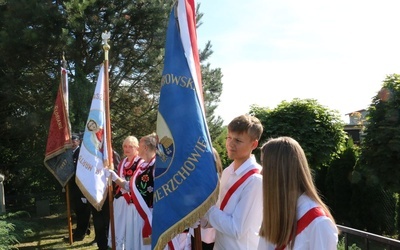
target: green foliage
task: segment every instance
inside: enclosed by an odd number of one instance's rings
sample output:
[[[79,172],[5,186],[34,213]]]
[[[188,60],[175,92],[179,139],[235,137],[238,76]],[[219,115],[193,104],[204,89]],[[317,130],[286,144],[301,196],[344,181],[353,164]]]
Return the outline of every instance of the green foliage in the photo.
[[[361,249],[359,246],[358,248],[356,244],[353,244],[347,248],[346,248],[345,244],[344,237],[340,239],[338,243],[337,250],[361,250]]]
[[[28,0],[10,1],[0,7],[0,60],[0,118],[0,133],[1,137],[0,152],[0,173],[5,174],[5,192],[10,193],[33,193],[40,186],[47,189],[53,178],[44,171],[43,162],[50,113],[54,104],[55,95],[58,85],[55,80],[55,75],[57,75],[60,69],[57,61],[61,54],[58,40],[61,35],[61,27],[65,24],[57,7],[50,1]]]
[[[210,135],[212,139],[217,138],[222,132],[222,126],[223,122],[221,118],[214,115],[216,109],[220,101],[220,97],[222,92],[222,82],[221,84],[222,74],[221,69],[212,69],[209,63],[202,66],[202,75],[203,87],[205,106],[206,117]],[[210,53],[211,47],[210,43],[208,43],[203,53]],[[203,58],[207,58],[204,54]]]
[[[225,144],[227,135],[227,128],[226,126],[222,128],[223,130],[221,134],[213,141],[213,146],[219,154],[221,159],[223,169],[230,165],[230,163],[233,161],[228,158]]]
[[[325,196],[327,205],[329,206],[337,223],[345,225],[349,225],[352,219],[349,213],[349,207],[351,207],[352,189],[352,174],[356,164],[358,157],[359,152],[359,148],[353,144],[352,139],[349,139],[343,152],[339,156],[339,158],[333,160],[329,166],[326,179],[325,188]]]
[[[13,249],[17,249],[12,246],[18,243],[26,237],[29,237],[33,235],[32,228],[33,224],[26,220],[31,217],[28,212],[22,211],[14,213],[10,213],[0,216],[0,249],[6,249],[4,250]]]
[[[16,211],[18,212],[9,213],[5,215],[1,216],[1,218],[6,219],[18,219],[31,218],[30,214],[28,212],[24,211]]]
[[[333,162],[330,169],[332,172],[329,178],[331,187],[328,191],[329,202],[338,221],[355,228],[378,234],[391,235],[398,233],[399,219],[398,213],[399,209],[399,202],[398,193],[400,189],[400,172],[399,168],[400,152],[399,108],[400,100],[400,75],[394,74],[386,77],[381,90],[373,99],[368,111],[367,119],[362,123],[365,127],[361,148],[352,155],[351,151],[346,150],[337,164]],[[347,181],[343,182],[345,176],[351,169],[352,162],[356,162],[351,175],[351,198]],[[341,186],[337,189],[342,197],[336,196],[335,186]],[[346,198],[350,199],[346,203]]]
[[[107,31],[111,32],[109,59],[110,105],[114,146],[119,149],[123,139],[128,135],[132,134],[139,137],[154,131],[159,94],[160,82],[162,68],[164,39],[168,14],[170,10],[171,4],[167,5],[154,1],[120,1],[116,2],[102,1],[64,1],[65,17],[67,21],[66,36],[68,43],[66,50],[69,67],[73,74],[71,78],[71,112],[74,119],[71,120],[73,130],[83,131],[86,121],[100,64],[104,59],[101,36],[102,32]]]
[[[349,216],[351,219],[350,226],[361,230],[365,230],[376,234],[393,235],[397,230],[396,228],[397,224],[396,207],[398,203],[398,198],[395,193],[383,187],[375,182],[370,182],[368,177],[363,174],[360,162],[357,162],[356,166],[352,174],[352,194],[349,212]]]
[[[291,102],[283,101],[274,109],[264,108],[252,106],[250,113],[259,118],[263,125],[264,131],[260,141],[261,146],[268,138],[282,136],[289,136],[297,140],[302,146],[305,152],[310,165],[314,169],[319,169],[324,166],[337,157],[342,150],[347,136],[343,130],[343,124],[337,111],[331,110],[319,104],[316,100],[310,99],[293,99]]]
[[[6,221],[1,220],[0,223],[0,249],[16,249],[12,247],[10,247],[14,244],[19,243],[15,235],[13,235],[13,231],[15,230],[15,226],[11,223],[7,223]]]
[[[0,78],[0,133],[2,137],[0,147],[0,173],[5,175],[5,189],[7,195],[26,194],[55,191],[61,187],[49,171],[45,170],[43,163],[50,119],[60,79],[61,58],[64,53],[67,63],[66,67],[69,73],[69,107],[72,132],[83,131],[87,118],[100,66],[104,59],[101,35],[106,30],[111,32],[109,59],[110,103],[112,127],[112,142],[115,149],[120,152],[123,139],[128,135],[142,136],[155,131],[162,69],[167,21],[173,2],[164,2],[156,0],[138,1],[71,0],[59,1],[21,0],[8,2],[0,6]],[[221,132],[222,119],[214,115],[222,89],[222,74],[220,69],[214,69],[206,62],[212,54],[211,44],[207,43],[205,48],[199,52],[201,60],[206,116],[212,139],[216,138]],[[197,18],[201,19],[201,12]]]
[[[362,150],[361,161],[366,168],[362,169],[368,182],[372,182],[388,188],[395,192],[400,192],[400,114],[399,110],[400,104],[400,75],[394,74],[386,77],[383,83],[382,88],[379,92],[373,99],[371,104],[368,109],[368,113],[364,140],[362,146]]]

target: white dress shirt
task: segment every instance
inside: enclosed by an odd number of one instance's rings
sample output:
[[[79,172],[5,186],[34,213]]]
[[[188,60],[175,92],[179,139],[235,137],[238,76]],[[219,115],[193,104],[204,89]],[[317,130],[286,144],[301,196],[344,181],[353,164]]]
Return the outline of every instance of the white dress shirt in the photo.
[[[293,248],[289,246],[286,247],[285,250],[337,250],[338,236],[336,226],[331,219],[326,216],[319,216],[312,221],[301,233],[296,236],[295,241]],[[297,204],[297,220],[301,218],[304,214],[312,208],[316,207],[319,205],[304,194],[299,197]],[[275,250],[275,245],[267,242],[265,238],[260,238],[260,242],[257,250]]]
[[[261,166],[256,161],[254,157],[249,157],[235,172],[232,164],[224,170],[221,177],[219,198],[216,205],[211,207],[205,216],[211,226],[216,229],[216,235],[214,249],[219,250],[225,249],[230,250],[256,250],[259,240],[258,235],[262,219],[262,176],[259,174],[253,174],[242,183],[231,196],[223,211],[220,210],[220,205],[230,187],[245,174],[250,170],[256,168],[261,170]]]

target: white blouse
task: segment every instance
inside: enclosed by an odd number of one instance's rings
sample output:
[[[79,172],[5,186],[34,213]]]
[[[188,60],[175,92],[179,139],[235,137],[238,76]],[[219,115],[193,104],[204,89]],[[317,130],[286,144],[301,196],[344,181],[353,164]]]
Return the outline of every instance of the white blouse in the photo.
[[[296,236],[295,241],[293,248],[289,246],[286,247],[285,250],[322,250],[320,249],[329,250],[337,250],[338,237],[338,233],[335,225],[329,217],[325,216],[319,216],[312,221],[301,233]],[[310,209],[318,206],[319,205],[304,194],[299,197],[297,204],[297,219],[299,219]],[[275,245],[271,244],[264,238],[260,237],[259,245],[258,246],[258,250],[275,250]]]

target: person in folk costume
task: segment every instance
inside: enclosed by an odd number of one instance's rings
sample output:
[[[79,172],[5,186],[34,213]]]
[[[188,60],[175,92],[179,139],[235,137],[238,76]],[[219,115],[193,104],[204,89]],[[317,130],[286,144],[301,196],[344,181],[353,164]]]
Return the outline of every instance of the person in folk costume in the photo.
[[[284,250],[294,249],[311,250],[316,249],[333,250],[337,250],[338,234],[338,229],[332,216],[328,208],[321,199],[313,182],[312,176],[304,151],[297,141],[289,137],[279,137],[268,140],[262,147],[261,155],[263,170],[263,217],[260,232],[259,250]]]
[[[127,224],[131,224],[131,228],[126,230],[125,249],[130,250],[151,250],[151,228],[153,201],[154,179],[154,172],[157,147],[157,137],[156,133],[152,133],[141,138],[139,144],[139,157],[143,160],[133,174],[132,178],[128,181],[121,178],[112,170],[105,169],[106,176],[111,176],[112,180],[119,186],[130,192],[134,208],[131,213],[127,214]],[[179,244],[175,237],[165,248],[166,250],[177,249]]]
[[[115,190],[115,194],[113,202],[114,213],[115,231],[115,244],[117,250],[122,250],[126,249],[126,245],[127,233],[132,231],[131,223],[127,223],[132,220],[132,216],[134,207],[129,190],[130,188],[126,189],[122,186],[117,186]],[[125,158],[120,161],[116,169],[118,176],[123,180],[128,181],[132,178],[134,173],[137,168],[143,161],[138,155],[139,143],[138,139],[134,136],[127,136],[124,140],[122,145],[123,151]],[[111,248],[112,245],[111,240],[111,231],[109,231],[109,240],[108,244]],[[128,233],[128,237],[130,237],[131,233]]]

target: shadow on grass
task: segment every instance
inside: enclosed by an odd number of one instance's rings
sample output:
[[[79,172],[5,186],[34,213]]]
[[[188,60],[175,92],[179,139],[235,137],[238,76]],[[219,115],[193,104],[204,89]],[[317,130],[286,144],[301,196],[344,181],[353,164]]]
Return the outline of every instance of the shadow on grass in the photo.
[[[68,236],[68,222],[66,214],[56,214],[43,217],[31,218],[29,215],[16,218],[12,217],[8,218],[7,221],[15,225],[15,232],[19,241],[19,243],[13,246],[20,250],[47,249],[97,249],[97,245],[92,245],[94,238],[94,233],[89,234],[81,241],[77,241],[70,245],[68,241],[64,241],[64,237]],[[91,231],[94,232],[93,228]]]

